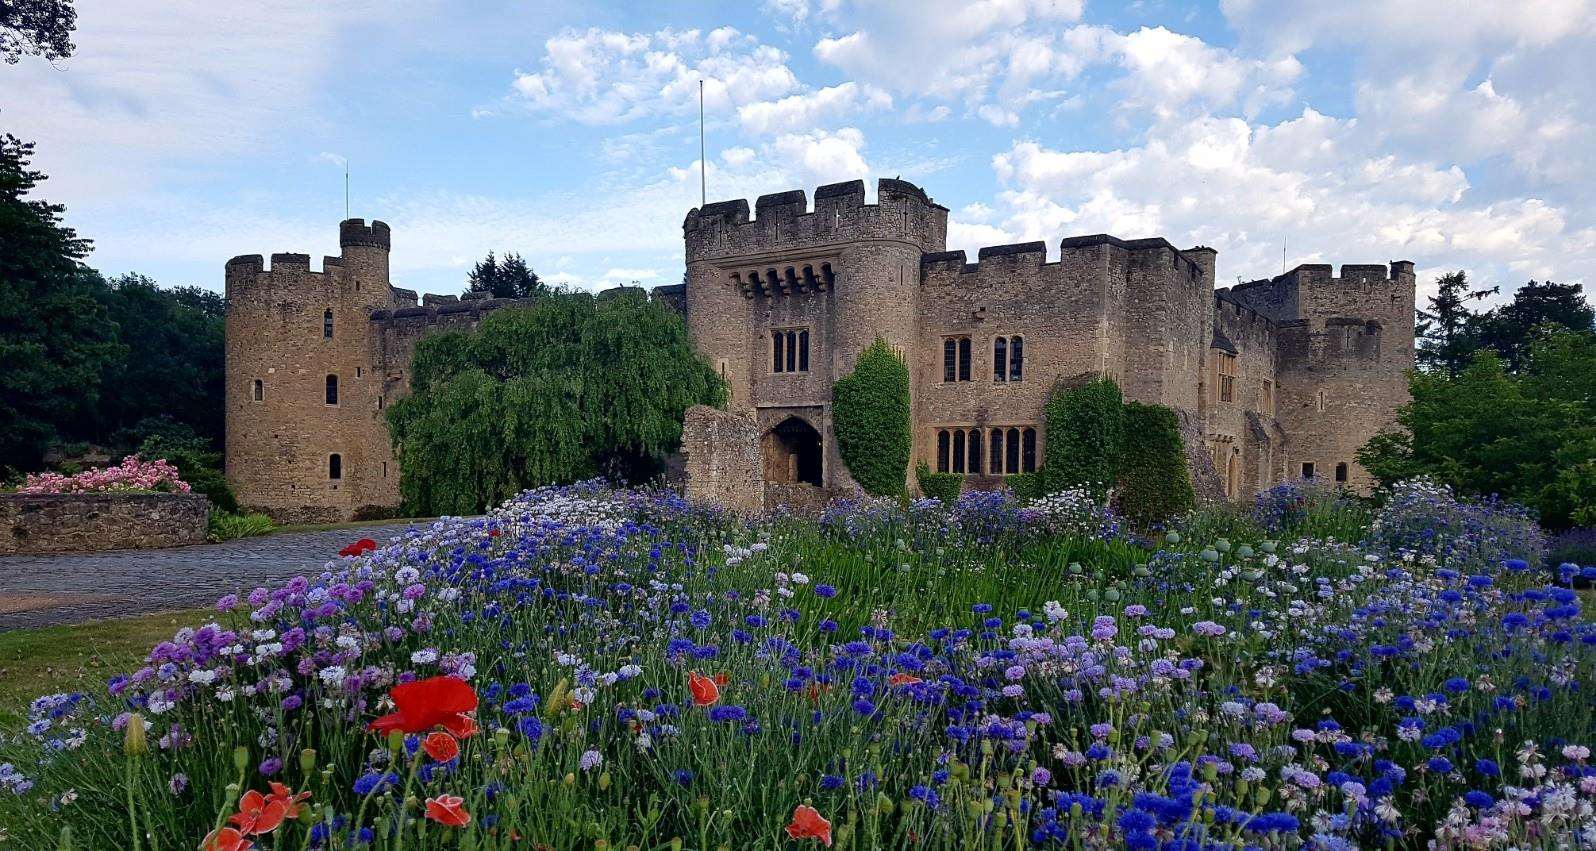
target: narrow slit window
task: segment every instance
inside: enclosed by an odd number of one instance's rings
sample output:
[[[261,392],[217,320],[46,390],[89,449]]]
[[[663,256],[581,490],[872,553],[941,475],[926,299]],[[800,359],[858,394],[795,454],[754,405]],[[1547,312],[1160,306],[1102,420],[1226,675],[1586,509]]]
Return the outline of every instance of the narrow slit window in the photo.
[[[949,432],[941,429],[938,433],[937,466],[937,473],[945,473],[949,472],[949,459],[951,438]]]
[[[990,473],[996,475],[1003,475],[1003,430],[993,428],[990,432],[990,449],[988,460]]]
[[[952,457],[951,470],[956,473],[961,473],[965,472],[966,452],[966,434],[962,429],[952,432]]]
[[[1021,448],[1019,428],[1010,428],[1006,430],[1005,441],[1005,469],[1009,474],[1020,472],[1020,452]]]
[[[798,362],[798,368],[800,372],[807,372],[809,369],[809,334],[808,330],[800,330],[798,333],[799,353]]]
[[[263,401],[264,397],[264,384],[262,379],[254,379],[252,392],[253,400],[257,402]]]
[[[971,340],[967,337],[959,339],[959,381],[971,381],[972,346]]]
[[[980,430],[969,430],[968,435],[968,457],[967,472],[979,475],[982,471],[981,459],[982,453],[982,436]]]
[[[786,359],[785,363],[787,372],[792,372],[796,371],[796,332],[792,331],[785,331],[786,343]]]
[[[1036,430],[1032,428],[1025,428],[1022,433],[1022,473],[1034,473],[1036,469]]]
[[[335,481],[342,479],[342,460],[340,454],[335,453],[328,456],[328,478]]]
[[[332,311],[329,309],[324,311],[323,322],[323,335],[325,339],[331,339],[333,336],[333,327],[334,321]]]
[[[952,382],[956,380],[956,340],[952,338],[944,339],[943,352],[943,382]]]
[[[1009,341],[1009,381],[1019,381],[1023,379],[1024,345],[1023,337],[1018,336],[1012,336]]]
[[[994,382],[1006,382],[1008,373],[1008,353],[1007,338],[1001,337],[995,337],[993,346]]]
[[[784,343],[785,339],[784,334],[778,331],[774,333],[772,337],[773,347],[773,362],[772,371],[778,373],[783,372],[784,362]]]
[[[325,404],[330,405],[337,405],[339,400],[339,383],[337,374],[330,374],[326,376],[325,385]]]

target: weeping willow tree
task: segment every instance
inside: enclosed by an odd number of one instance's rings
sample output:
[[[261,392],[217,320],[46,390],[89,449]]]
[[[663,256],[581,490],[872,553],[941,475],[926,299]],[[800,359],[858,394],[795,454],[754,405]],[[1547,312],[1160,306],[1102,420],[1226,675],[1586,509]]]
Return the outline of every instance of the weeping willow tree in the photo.
[[[603,476],[636,483],[661,473],[665,456],[680,445],[683,413],[694,404],[722,405],[725,387],[711,367],[696,354],[680,316],[638,294],[626,293],[598,298],[585,293],[557,293],[542,298],[532,306],[495,311],[482,320],[474,333],[447,332],[426,338],[417,345],[411,367],[412,393],[387,409],[389,431],[401,469],[401,492],[406,510],[421,515],[477,513],[529,487]]]

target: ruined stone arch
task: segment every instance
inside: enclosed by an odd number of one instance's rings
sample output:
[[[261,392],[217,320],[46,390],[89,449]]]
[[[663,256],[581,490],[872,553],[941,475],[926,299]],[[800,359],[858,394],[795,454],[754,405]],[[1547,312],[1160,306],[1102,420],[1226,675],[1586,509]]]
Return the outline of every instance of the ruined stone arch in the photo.
[[[821,431],[800,414],[793,414],[786,417],[764,433],[761,443],[765,481],[784,484],[805,484],[822,487],[824,449]]]

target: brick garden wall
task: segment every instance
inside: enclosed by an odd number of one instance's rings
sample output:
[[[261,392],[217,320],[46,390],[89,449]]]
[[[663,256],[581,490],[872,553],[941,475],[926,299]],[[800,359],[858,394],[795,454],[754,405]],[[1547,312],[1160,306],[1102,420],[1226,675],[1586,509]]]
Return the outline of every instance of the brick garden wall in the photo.
[[[0,494],[0,554],[26,554],[170,547],[201,543],[205,540],[210,503],[207,497],[196,494],[103,493],[99,494]]]

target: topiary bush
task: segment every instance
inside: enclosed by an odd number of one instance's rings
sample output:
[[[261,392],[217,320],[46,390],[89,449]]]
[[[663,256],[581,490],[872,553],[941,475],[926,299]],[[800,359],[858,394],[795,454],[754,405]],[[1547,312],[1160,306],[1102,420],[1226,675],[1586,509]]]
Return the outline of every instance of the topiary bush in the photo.
[[[1044,493],[1054,493],[1069,489],[1082,489],[1099,502],[1106,500],[1109,490],[1118,478],[1125,432],[1122,394],[1116,383],[1110,378],[1099,378],[1083,386],[1071,389],[1059,388],[1054,391],[1044,410],[1046,443],[1040,484]]]
[[[1175,412],[1163,406],[1128,402],[1123,407],[1123,439],[1117,505],[1119,513],[1138,526],[1145,528],[1191,509],[1195,498],[1186,464],[1183,444]]]
[[[962,489],[964,477],[960,474],[952,473],[936,473],[923,461],[916,467],[916,477],[923,496],[937,499],[947,506],[952,506],[958,499]]]
[[[1017,499],[1027,502],[1038,499],[1044,495],[1042,484],[1042,477],[1040,473],[1019,473],[1005,476],[1004,482]]]
[[[836,382],[833,388],[833,428],[841,457],[853,477],[868,494],[894,496],[903,495],[911,452],[909,374],[903,359],[880,337],[860,354],[853,372]]]

